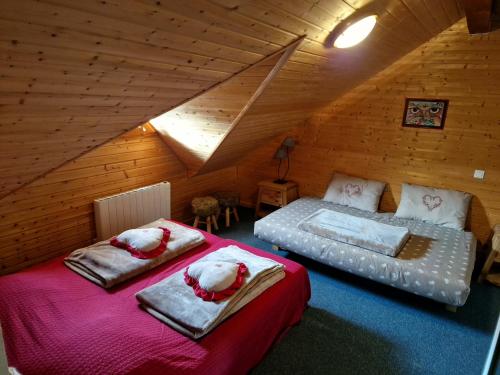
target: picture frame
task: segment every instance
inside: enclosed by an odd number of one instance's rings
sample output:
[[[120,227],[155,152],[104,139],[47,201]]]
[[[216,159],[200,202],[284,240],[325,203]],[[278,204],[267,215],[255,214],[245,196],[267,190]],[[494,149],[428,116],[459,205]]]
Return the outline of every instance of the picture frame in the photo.
[[[412,98],[406,98],[402,124],[403,127],[421,128],[428,129],[443,129],[445,123],[449,100],[445,99],[434,99]]]

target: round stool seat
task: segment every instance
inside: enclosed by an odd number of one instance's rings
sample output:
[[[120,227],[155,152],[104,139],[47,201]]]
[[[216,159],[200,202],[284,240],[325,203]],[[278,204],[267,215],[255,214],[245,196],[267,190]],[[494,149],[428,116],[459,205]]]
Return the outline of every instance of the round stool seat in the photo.
[[[231,207],[231,208],[235,207],[239,205],[240,197],[238,192],[230,191],[222,191],[214,194],[215,198],[217,198],[219,204],[223,207]]]
[[[195,215],[200,216],[207,217],[212,215],[216,215],[218,212],[218,200],[211,196],[206,196],[204,197],[197,197],[193,199],[191,203],[193,212]]]

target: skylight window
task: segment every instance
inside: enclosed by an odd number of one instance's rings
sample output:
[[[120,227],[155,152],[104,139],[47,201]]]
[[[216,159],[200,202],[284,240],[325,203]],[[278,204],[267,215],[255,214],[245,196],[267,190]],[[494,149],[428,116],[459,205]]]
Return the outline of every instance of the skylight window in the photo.
[[[219,141],[219,137],[215,134],[202,131],[203,127],[206,126],[207,119],[200,115],[188,114],[174,109],[149,121],[154,128],[162,134],[167,135],[175,140],[191,152],[193,156],[200,157],[199,154],[211,149],[217,145]]]

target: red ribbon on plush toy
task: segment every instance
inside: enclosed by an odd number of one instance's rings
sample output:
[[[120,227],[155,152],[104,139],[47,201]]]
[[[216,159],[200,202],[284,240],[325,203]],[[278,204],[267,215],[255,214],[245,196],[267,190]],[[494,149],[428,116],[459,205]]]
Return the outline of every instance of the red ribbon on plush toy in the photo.
[[[221,300],[228,297],[232,295],[242,286],[244,279],[244,275],[248,270],[247,266],[243,263],[237,263],[239,267],[238,268],[236,277],[234,282],[227,288],[218,292],[205,290],[200,285],[198,280],[188,275],[188,271],[189,267],[187,267],[184,273],[184,280],[186,284],[192,287],[196,296],[203,299],[205,301],[216,301]]]
[[[119,241],[117,237],[113,237],[110,241],[111,245],[125,250],[129,252],[133,257],[140,259],[151,259],[157,257],[162,254],[166,250],[168,241],[172,232],[168,228],[158,227],[163,230],[163,236],[161,241],[158,247],[150,251],[141,251],[126,243]]]

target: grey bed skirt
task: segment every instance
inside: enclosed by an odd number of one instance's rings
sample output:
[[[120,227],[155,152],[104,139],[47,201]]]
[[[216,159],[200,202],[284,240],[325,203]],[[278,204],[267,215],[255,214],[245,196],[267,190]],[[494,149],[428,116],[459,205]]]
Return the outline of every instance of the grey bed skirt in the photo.
[[[254,228],[254,234],[259,238],[285,249],[313,259],[328,265],[419,295],[453,306],[463,306],[469,294],[471,277],[475,261],[476,239],[472,233],[425,223],[420,221],[396,218],[390,213],[373,213],[331,203],[317,198],[306,197],[295,201],[256,222]],[[303,219],[321,208],[333,210],[375,220],[383,223],[408,227],[412,235],[397,257],[391,257],[355,246],[321,237],[297,228],[297,224]]]

